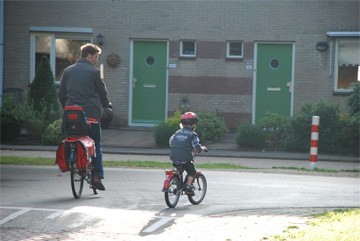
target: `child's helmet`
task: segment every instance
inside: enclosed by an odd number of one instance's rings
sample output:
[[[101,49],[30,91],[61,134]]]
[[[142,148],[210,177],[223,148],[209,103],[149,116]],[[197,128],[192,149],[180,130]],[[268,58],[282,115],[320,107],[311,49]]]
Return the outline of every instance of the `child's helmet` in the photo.
[[[199,119],[198,120],[198,116],[195,113],[191,112],[187,112],[182,115],[181,114],[181,118],[180,120],[181,124],[186,125],[188,125],[197,124]]]

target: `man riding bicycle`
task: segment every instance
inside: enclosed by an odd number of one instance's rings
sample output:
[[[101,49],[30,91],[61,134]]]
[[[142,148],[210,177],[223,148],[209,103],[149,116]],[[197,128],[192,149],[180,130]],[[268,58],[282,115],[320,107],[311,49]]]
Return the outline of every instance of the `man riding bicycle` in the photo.
[[[101,53],[101,49],[97,46],[93,44],[86,44],[81,47],[81,55],[79,60],[74,64],[66,68],[63,73],[60,83],[58,94],[58,97],[63,108],[66,106],[75,105],[81,106],[85,112],[88,120],[91,124],[89,132],[89,136],[94,140],[96,149],[96,157],[93,158],[92,163],[94,169],[92,170],[93,174],[92,187],[99,190],[105,190],[105,188],[101,181],[104,177],[102,161],[101,138],[101,132],[100,121],[102,113],[102,108],[112,108],[109,100],[106,86],[100,75],[100,69],[94,66],[97,62],[98,58]]]
[[[180,123],[181,128],[172,135],[169,140],[169,144],[171,148],[170,158],[173,162],[174,166],[182,164],[188,175],[187,181],[184,190],[188,195],[194,195],[194,191],[192,190],[191,186],[193,182],[196,172],[194,164],[194,154],[203,151],[207,151],[206,147],[201,145],[198,136],[194,131],[199,120],[197,115],[192,112],[187,112],[182,115],[181,114]]]

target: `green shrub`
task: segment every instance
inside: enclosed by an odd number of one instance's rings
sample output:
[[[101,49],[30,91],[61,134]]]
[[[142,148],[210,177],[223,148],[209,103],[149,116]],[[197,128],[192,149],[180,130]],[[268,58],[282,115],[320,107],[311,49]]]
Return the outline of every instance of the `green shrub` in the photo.
[[[359,133],[360,135],[360,113],[358,113],[354,115],[343,120],[343,126],[341,140],[342,147],[346,150],[344,151],[349,151],[353,152],[358,155],[359,155],[359,147],[360,143],[359,142],[360,138]]]
[[[205,112],[198,113],[199,123],[196,128],[196,132],[199,136],[202,143],[208,141],[210,142],[219,140],[224,136],[227,130],[224,120],[219,116],[214,113]],[[182,113],[178,110],[170,117],[167,122],[161,122],[157,125],[156,125],[154,129],[155,141],[156,144],[162,146],[168,146],[168,142],[170,137],[179,129],[180,119]]]
[[[35,77],[30,87],[30,90],[28,94],[28,102],[33,102],[33,109],[39,112],[44,112],[43,108],[46,107],[46,111],[45,113],[47,117],[48,123],[50,123],[60,117],[60,110],[59,103],[57,98],[57,94],[53,76],[48,58],[45,56],[43,56],[37,69],[35,75]]]
[[[266,142],[267,143],[267,147],[274,149],[282,149],[286,133],[286,129],[289,119],[290,118],[274,113],[266,113],[264,117],[258,122],[258,124],[262,129],[264,133]]]
[[[48,112],[46,107],[42,103],[41,106],[43,107],[42,111],[35,110],[34,105],[32,101],[29,101],[26,103],[18,106],[14,113],[16,120],[18,120],[22,128],[24,128],[28,133],[31,139],[38,140],[40,140],[42,135],[49,123],[48,121],[47,114]]]
[[[7,142],[8,141],[16,141],[19,137],[21,132],[21,128],[19,123],[16,119],[14,115],[14,110],[16,109],[14,99],[10,97],[11,98],[5,98],[2,106],[1,109],[0,119],[1,123],[1,141]]]
[[[360,113],[360,82],[357,81],[357,82],[353,84],[353,91],[349,97],[347,99],[347,103],[349,110],[349,112],[351,116]]]
[[[218,141],[224,137],[228,130],[225,123],[224,119],[220,116],[215,113],[209,112],[198,112],[199,122],[195,130],[199,136],[201,142],[214,142]]]
[[[254,125],[248,122],[243,122],[239,127],[236,133],[236,140],[237,144],[241,147],[258,148],[263,148],[265,145],[265,135],[262,129],[259,125]]]
[[[61,128],[61,125],[62,121],[60,118],[49,125],[46,129],[41,138],[43,143],[48,144],[59,144],[66,137]]]
[[[287,133],[285,142],[286,150],[295,151],[310,151],[312,116],[320,116],[319,133],[319,143],[318,147],[320,152],[329,153],[335,153],[339,148],[339,144],[341,136],[341,124],[338,105],[326,102],[322,100],[314,105],[308,103],[304,104],[300,111],[291,118],[287,129]]]
[[[154,128],[155,143],[160,146],[169,146],[169,139],[175,132],[175,131],[179,129],[178,125],[177,127],[166,122],[159,122]]]

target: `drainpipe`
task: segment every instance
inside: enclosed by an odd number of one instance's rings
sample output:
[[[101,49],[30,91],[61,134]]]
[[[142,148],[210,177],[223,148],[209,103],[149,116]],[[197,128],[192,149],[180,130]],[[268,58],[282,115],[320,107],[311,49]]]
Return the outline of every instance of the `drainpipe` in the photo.
[[[0,107],[2,106],[3,90],[3,69],[4,61],[3,57],[4,53],[4,1],[2,0],[0,0]]]

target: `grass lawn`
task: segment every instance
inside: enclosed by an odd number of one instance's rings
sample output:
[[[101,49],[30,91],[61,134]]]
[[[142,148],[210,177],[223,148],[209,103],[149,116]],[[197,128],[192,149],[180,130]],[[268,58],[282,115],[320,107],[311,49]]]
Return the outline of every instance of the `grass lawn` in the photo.
[[[360,241],[360,209],[349,209],[347,210],[339,210],[322,214],[316,215],[314,217],[307,225],[300,228],[296,226],[292,226],[285,230],[283,234],[273,236],[264,240],[277,241]]]

